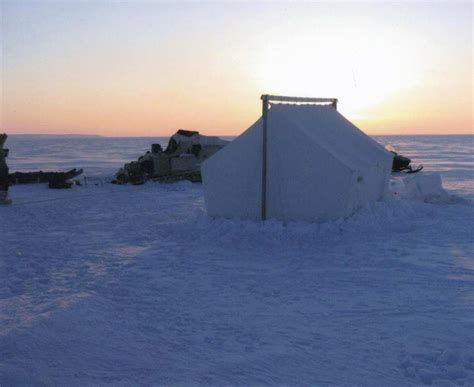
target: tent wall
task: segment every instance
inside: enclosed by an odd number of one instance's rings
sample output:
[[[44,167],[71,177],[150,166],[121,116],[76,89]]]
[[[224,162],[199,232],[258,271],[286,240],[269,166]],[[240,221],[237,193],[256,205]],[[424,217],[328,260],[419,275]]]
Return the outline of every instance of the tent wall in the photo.
[[[371,167],[357,170],[352,173],[349,191],[350,200],[353,204],[352,213],[366,206],[370,202],[376,201],[382,199],[388,190],[388,183],[391,170],[391,164],[389,168],[385,168],[379,164]]]
[[[280,111],[275,111],[269,116],[268,123],[267,204],[267,218],[289,221],[294,220],[329,220],[350,215],[353,209],[354,204],[347,201],[352,169],[342,163],[318,144],[315,140],[296,127]]]
[[[215,217],[239,218],[259,220],[261,215],[261,159],[262,137],[262,120],[260,119],[239,137],[205,161],[201,166],[206,206],[208,215]]]

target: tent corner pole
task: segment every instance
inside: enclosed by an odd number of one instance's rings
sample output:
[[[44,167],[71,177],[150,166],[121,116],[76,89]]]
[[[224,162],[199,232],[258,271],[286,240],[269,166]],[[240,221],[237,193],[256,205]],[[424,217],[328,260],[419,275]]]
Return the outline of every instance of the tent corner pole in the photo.
[[[262,105],[262,117],[263,121],[262,140],[262,170],[261,193],[261,220],[265,222],[267,215],[266,207],[267,175],[267,136],[268,114],[269,102],[268,95],[261,95]]]

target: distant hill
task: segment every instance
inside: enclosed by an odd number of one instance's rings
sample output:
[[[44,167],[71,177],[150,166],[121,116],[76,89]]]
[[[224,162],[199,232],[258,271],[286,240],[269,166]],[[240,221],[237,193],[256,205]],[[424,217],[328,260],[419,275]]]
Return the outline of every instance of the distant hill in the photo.
[[[53,137],[58,137],[65,138],[63,137],[74,138],[96,138],[105,137],[100,135],[86,134],[9,134],[7,133],[9,137],[50,137],[55,138]]]

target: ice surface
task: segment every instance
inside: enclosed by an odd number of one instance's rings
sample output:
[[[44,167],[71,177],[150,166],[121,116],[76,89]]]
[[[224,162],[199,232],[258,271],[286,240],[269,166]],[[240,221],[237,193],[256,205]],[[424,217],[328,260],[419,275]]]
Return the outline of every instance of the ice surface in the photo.
[[[124,163],[135,160],[151,148],[151,143],[159,143],[165,149],[169,138],[159,137],[115,138],[99,137],[39,136],[31,135],[17,136],[13,135],[8,138],[6,146],[11,150],[7,161],[11,171],[54,170],[68,170],[72,168],[83,168],[86,176],[100,178],[111,178]]]
[[[424,141],[427,170],[441,173],[448,196],[459,199],[433,203],[407,194],[403,175],[392,180],[390,196],[348,219],[320,224],[210,220],[204,212],[202,186],[189,183],[75,187],[71,190],[50,191],[44,185],[12,187],[13,206],[0,208],[0,385],[5,386],[22,384],[49,385],[211,384],[215,385],[298,384],[327,385],[472,385],[474,381],[474,283],[472,179],[471,156],[458,144],[459,156],[439,151],[450,144],[442,138]],[[412,142],[412,154],[422,154],[421,147]],[[390,141],[404,154],[405,149],[394,141]],[[449,162],[449,169],[437,168]]]

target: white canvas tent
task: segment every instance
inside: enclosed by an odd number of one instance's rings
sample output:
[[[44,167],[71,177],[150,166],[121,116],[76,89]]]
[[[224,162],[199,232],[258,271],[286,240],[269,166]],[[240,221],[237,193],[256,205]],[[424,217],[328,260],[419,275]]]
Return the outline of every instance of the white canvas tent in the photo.
[[[341,115],[335,108],[337,100],[329,100],[333,105],[308,105],[274,104],[268,110],[267,96],[262,96],[264,103],[263,116],[235,140],[203,163],[201,167],[207,212],[211,216],[259,220],[263,219],[325,221],[349,216],[369,202],[380,199],[387,191],[393,156]]]

